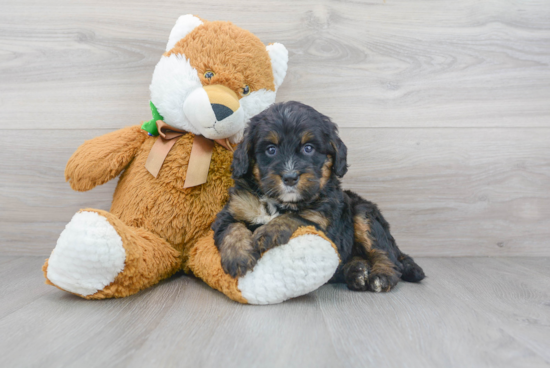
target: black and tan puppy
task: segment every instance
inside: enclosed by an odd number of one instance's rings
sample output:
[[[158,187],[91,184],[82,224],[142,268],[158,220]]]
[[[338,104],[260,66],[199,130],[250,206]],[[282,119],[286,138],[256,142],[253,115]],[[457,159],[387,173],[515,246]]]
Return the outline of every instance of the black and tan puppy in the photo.
[[[338,248],[342,264],[333,277],[331,282],[345,282],[351,290],[389,291],[401,279],[412,282],[421,281],[424,277],[423,270],[410,257],[399,250],[390,232],[389,226],[376,205],[349,191],[342,191],[339,178],[343,177],[347,170],[346,156],[347,148],[338,136],[337,126],[327,117],[308,106],[297,102],[288,102],[274,105],[253,118],[245,132],[244,140],[235,151],[232,167],[235,185],[230,191],[230,198],[226,206],[218,215],[212,227],[215,232],[215,242],[220,252],[223,269],[233,277],[241,276],[254,267],[261,254],[273,247],[287,243],[292,235],[299,227],[311,225],[324,232]]]

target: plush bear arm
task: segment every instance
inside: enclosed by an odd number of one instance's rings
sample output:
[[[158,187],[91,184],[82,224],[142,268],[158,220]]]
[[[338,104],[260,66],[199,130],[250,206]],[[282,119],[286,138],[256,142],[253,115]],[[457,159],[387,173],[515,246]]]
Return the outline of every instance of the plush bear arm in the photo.
[[[65,180],[69,181],[72,189],[78,191],[87,191],[97,186],[105,183],[119,175],[122,171],[131,161],[134,157],[137,151],[147,137],[147,133],[138,126],[132,126],[115,131],[87,141],[78,148],[68,161],[65,171]]]

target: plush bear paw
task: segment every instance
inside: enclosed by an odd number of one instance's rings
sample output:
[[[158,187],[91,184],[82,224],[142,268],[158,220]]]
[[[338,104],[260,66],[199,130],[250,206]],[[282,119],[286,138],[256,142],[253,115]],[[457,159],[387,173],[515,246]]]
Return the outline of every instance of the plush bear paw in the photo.
[[[303,295],[315,290],[325,283],[332,277],[340,262],[338,254],[331,243],[323,237],[313,234],[305,234],[293,238],[286,244],[274,248],[264,253],[252,270],[238,280],[238,288],[249,304],[272,304],[279,303],[291,298]]]
[[[48,261],[48,267],[46,271],[47,279],[56,286],[67,291],[84,296],[93,294],[113,282],[118,274],[124,269],[126,255],[121,238],[117,232],[107,219],[95,212],[82,211],[74,215],[61,234],[53,251]]]

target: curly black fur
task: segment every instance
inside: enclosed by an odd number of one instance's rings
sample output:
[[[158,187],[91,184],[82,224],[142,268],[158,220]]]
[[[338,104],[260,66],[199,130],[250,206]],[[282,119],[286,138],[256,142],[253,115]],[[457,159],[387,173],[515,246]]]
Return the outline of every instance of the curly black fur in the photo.
[[[236,149],[232,166],[235,185],[230,191],[230,200],[218,216],[212,227],[215,232],[215,243],[221,251],[223,269],[232,276],[241,276],[254,266],[261,253],[275,246],[285,244],[298,227],[311,225],[324,232],[336,245],[343,264],[332,278],[331,282],[345,282],[351,290],[389,291],[400,278],[406,281],[415,282],[425,278],[422,269],[407,255],[401,252],[390,232],[389,225],[375,204],[362,198],[355,193],[341,190],[340,179],[347,172],[347,148],[338,135],[338,128],[329,118],[306,105],[296,102],[276,104],[252,118],[245,132],[243,141]],[[241,231],[236,235],[234,223],[242,224],[250,231],[244,237]]]

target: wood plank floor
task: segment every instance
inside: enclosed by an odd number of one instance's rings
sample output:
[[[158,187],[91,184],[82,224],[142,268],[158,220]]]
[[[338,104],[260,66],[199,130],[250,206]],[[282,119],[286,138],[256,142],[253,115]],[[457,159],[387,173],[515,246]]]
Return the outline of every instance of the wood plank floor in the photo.
[[[342,285],[326,285],[312,294],[274,306],[247,306],[234,303],[193,277],[177,276],[130,298],[101,301],[86,301],[43,284],[42,257],[0,257],[0,356],[4,367],[102,367],[106,366],[159,367],[498,367],[550,367],[550,277],[547,258],[418,258],[429,277],[419,285],[402,283],[389,294],[357,293],[349,291]]]

